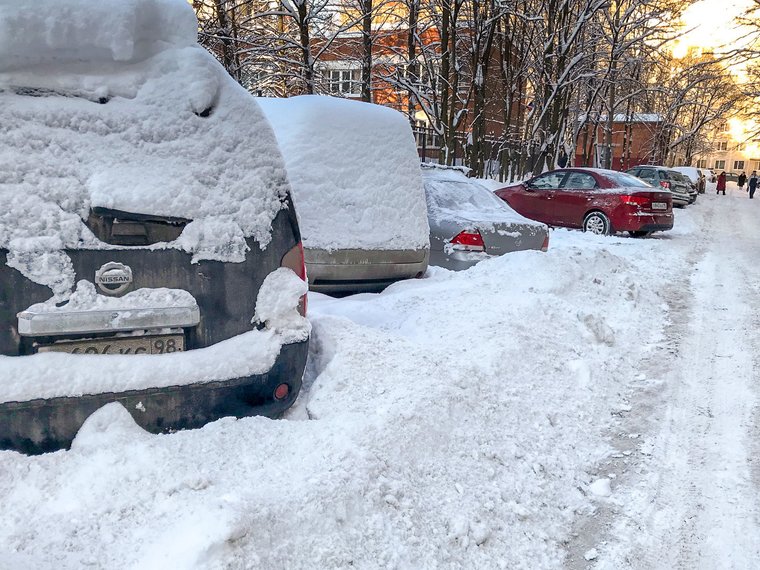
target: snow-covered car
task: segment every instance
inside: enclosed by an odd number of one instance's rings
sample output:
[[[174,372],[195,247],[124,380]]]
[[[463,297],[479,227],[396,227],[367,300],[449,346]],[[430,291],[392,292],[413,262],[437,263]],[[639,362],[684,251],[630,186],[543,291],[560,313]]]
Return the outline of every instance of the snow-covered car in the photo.
[[[674,167],[673,169],[689,178],[689,179],[696,188],[698,193],[702,194],[705,193],[706,183],[706,178],[702,171],[696,167],[680,166],[678,167]]]
[[[324,96],[301,96],[286,99],[258,98],[259,103],[273,127],[285,160],[302,231],[310,289],[321,292],[378,291],[395,281],[422,275],[427,268],[429,255],[429,233],[416,144],[408,120],[400,112],[381,106]]]
[[[689,204],[695,203],[698,197],[698,188],[696,184],[685,174],[679,171],[672,172],[672,178],[679,180],[686,186],[689,197]]]
[[[474,180],[467,177],[461,170],[423,164],[423,181],[426,195],[431,246],[430,264],[456,270],[466,269],[485,259],[511,252],[531,249],[546,251],[549,243],[548,229],[546,225],[528,219],[518,214],[489,190]]]
[[[677,172],[667,167],[654,165],[641,165],[625,171],[629,174],[641,179],[655,187],[660,187],[669,190],[672,195],[672,200],[673,206],[680,207],[684,207],[691,203],[691,196],[689,190],[689,184],[685,182]]]
[[[257,104],[196,41],[197,21],[191,6],[180,0],[106,0],[93,3],[5,3],[0,14],[0,331],[0,446],[32,453],[67,447],[87,417],[106,403],[121,402],[141,427],[153,432],[197,427],[224,416],[279,415],[293,403],[300,389],[307,353],[310,327],[305,317],[305,270],[300,236],[284,165],[273,132]]]

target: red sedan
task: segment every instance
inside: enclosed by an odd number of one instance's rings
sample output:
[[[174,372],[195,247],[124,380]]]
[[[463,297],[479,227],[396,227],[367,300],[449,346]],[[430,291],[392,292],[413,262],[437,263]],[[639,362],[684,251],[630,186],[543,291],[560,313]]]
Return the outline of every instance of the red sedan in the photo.
[[[591,233],[608,235],[617,232],[627,231],[635,236],[643,236],[655,231],[670,230],[673,226],[672,197],[669,191],[651,186],[640,179],[625,173],[608,170],[588,168],[570,168],[551,171],[535,177],[527,181],[498,190],[494,193],[507,202],[511,208],[524,216],[550,225],[582,229]]]

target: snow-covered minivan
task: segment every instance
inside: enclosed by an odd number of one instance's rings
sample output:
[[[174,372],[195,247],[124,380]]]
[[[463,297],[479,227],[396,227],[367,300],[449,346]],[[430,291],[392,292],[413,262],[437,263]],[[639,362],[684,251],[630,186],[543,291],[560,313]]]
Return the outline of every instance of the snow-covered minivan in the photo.
[[[408,120],[402,113],[383,106],[325,96],[301,96],[284,99],[270,98],[257,99],[273,128],[281,147],[292,188],[301,226],[310,290],[326,293],[357,292],[377,292],[395,281],[421,276],[427,269],[430,253],[429,232],[426,204],[415,140]]]
[[[197,427],[224,416],[279,415],[293,403],[301,386],[310,329],[304,314],[306,288],[303,248],[283,161],[271,128],[256,103],[196,41],[198,21],[185,0],[108,0],[85,4],[61,2],[5,4],[0,15],[0,447],[34,453],[68,447],[86,418],[104,404],[120,402],[142,428],[155,432]]]

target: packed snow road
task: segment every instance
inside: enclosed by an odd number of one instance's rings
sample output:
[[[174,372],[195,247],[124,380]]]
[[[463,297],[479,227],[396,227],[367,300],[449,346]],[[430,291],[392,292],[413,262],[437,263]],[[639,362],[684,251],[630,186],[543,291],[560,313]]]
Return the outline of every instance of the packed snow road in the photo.
[[[589,548],[600,540],[598,568],[754,569],[760,564],[760,518],[758,484],[760,473],[757,409],[758,359],[760,355],[760,268],[757,262],[760,249],[760,202],[748,200],[746,192],[730,186],[727,197],[709,194],[702,198],[702,232],[695,234],[691,251],[683,249],[692,274],[669,293],[675,312],[667,333],[663,361],[659,361],[661,384],[656,391],[639,390],[640,398],[632,397],[632,416],[627,425],[642,424],[644,417],[636,417],[636,408],[651,414],[645,442],[638,448],[642,460],[612,458],[609,464],[629,471],[625,484],[598,514],[600,521],[582,521],[578,543]],[[572,567],[588,565],[580,550],[576,545]],[[597,534],[606,525],[609,536]]]
[[[677,211],[674,231],[643,240],[554,231],[549,253],[522,252],[487,261],[464,273],[433,269],[426,278],[396,284],[382,294],[333,299],[315,294],[309,302],[313,331],[309,366],[302,396],[283,422],[260,418],[224,419],[197,430],[157,436],[142,432],[119,404],[103,408],[85,423],[70,450],[34,457],[0,451],[0,568],[165,568],[368,569],[751,568],[758,558],[756,443],[754,373],[758,349],[756,300],[759,203],[734,190],[727,196],[704,195],[696,206]]]

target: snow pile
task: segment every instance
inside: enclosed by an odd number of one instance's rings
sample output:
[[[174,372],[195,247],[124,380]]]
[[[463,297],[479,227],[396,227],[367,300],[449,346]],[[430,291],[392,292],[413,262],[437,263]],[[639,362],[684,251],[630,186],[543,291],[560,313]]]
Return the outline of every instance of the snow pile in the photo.
[[[119,2],[92,2],[88,0],[40,0],[24,3],[17,0],[0,0],[0,70],[21,68],[46,62],[79,61],[128,61],[162,43],[189,46],[196,42],[197,24],[193,13],[176,0],[126,0]]]
[[[589,514],[608,500],[591,495],[602,477],[595,467],[615,451],[605,437],[620,412],[621,392],[639,375],[642,360],[655,356],[669,312],[662,292],[678,278],[684,250],[690,248],[693,236],[684,233],[647,241],[556,230],[550,252],[520,252],[486,261],[463,273],[432,268],[427,278],[394,284],[381,294],[339,299],[311,295],[312,336],[309,377],[288,422],[260,418],[224,419],[197,430],[167,435],[127,438],[131,425],[124,413],[106,409],[84,429],[72,451],[31,458],[8,452],[0,453],[0,499],[4,506],[0,527],[0,561],[34,557],[27,567],[141,567],[310,569],[315,568],[413,568],[417,569],[502,568],[561,568],[565,563],[564,547],[578,514]],[[205,365],[225,366],[224,355],[208,355]]]
[[[77,283],[76,289],[69,297],[67,303],[60,305],[52,298],[43,303],[38,303],[29,307],[27,311],[35,313],[48,313],[80,311],[114,310],[127,309],[134,310],[164,307],[193,307],[198,305],[190,292],[179,289],[158,288],[150,289],[146,288],[136,290],[119,297],[115,297],[98,294],[93,284],[87,280],[82,280]]]
[[[305,247],[313,249],[420,249],[429,247],[429,234],[416,145],[408,121],[401,113],[385,107],[330,97],[303,96],[286,99],[257,99],[273,127],[285,159]]]
[[[279,332],[295,329],[310,329],[310,324],[297,310],[300,300],[307,294],[308,288],[306,281],[302,280],[290,268],[279,268],[266,277],[259,291],[257,299],[256,310],[253,321],[262,323],[269,329]]]
[[[487,226],[492,228],[494,223],[515,224],[540,227],[544,225],[524,217],[516,212],[507,204],[474,179],[469,179],[460,171],[439,169],[423,168],[423,180],[427,202],[429,219],[439,223],[450,220],[459,223],[463,219],[475,223],[479,227]]]
[[[191,219],[179,240],[169,245],[193,253],[195,259],[242,261],[247,249],[245,237],[252,237],[264,247],[270,242],[271,222],[283,205],[289,188],[282,158],[269,125],[255,102],[194,39],[196,24],[192,8],[183,0],[112,0],[94,3],[45,1],[43,6],[3,1],[0,17],[0,101],[4,113],[0,126],[0,248],[9,248],[13,265],[33,281],[51,286],[60,298],[74,285],[73,271],[61,250],[68,248],[108,248],[82,223],[93,206],[144,214]],[[35,259],[50,254],[43,267]]]

